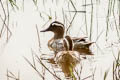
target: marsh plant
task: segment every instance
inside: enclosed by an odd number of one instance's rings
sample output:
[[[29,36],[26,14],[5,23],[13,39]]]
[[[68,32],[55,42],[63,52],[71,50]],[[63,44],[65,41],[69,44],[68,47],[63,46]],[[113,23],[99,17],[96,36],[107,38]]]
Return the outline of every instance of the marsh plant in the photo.
[[[26,71],[28,68],[31,70],[29,74],[34,73],[31,78],[38,80],[49,80],[47,79],[58,80],[68,79],[75,80],[120,80],[120,0],[0,0],[0,48],[2,52],[2,46],[9,46],[10,49],[13,47],[14,51],[13,51],[16,55],[20,52],[14,50],[20,50],[25,54],[29,54],[29,57],[25,55],[19,55],[24,59],[23,66],[27,65]],[[60,21],[64,26],[64,31],[65,29],[64,35],[69,35],[71,38],[75,37],[74,40],[82,42],[80,46],[82,46],[81,48],[77,46],[72,49],[69,49],[66,44],[72,45],[68,42],[64,43],[64,47],[67,48],[61,52],[56,52],[59,54],[55,54],[54,50],[50,51],[48,48],[47,44],[51,37],[53,33],[48,32],[44,33],[40,32],[42,30],[47,28],[53,21]],[[30,80],[30,78],[22,75],[25,71],[22,71],[23,67],[16,66],[20,68],[15,72],[8,67],[5,69],[6,73],[6,80]],[[79,48],[79,52],[88,52],[93,55],[87,55],[81,54],[79,56],[77,52],[73,52],[78,50]],[[14,57],[14,60],[17,60],[16,63],[11,62],[14,66],[20,58]],[[12,40],[16,43],[14,47],[11,42]],[[4,57],[5,61],[9,61],[9,58]],[[10,53],[6,48],[6,53],[13,54],[12,52]],[[0,74],[2,74],[2,66],[1,64]],[[25,52],[24,48],[31,51]],[[78,39],[76,38],[85,38],[85,40]],[[22,47],[19,47],[20,44],[23,44]],[[1,52],[0,56],[5,54]],[[37,75],[39,78],[35,78]],[[3,77],[1,80],[5,80]],[[60,32],[59,30],[56,32]],[[88,42],[84,42],[87,40]],[[18,44],[17,42],[21,42]],[[8,64],[3,62],[4,64]],[[86,46],[83,45],[88,45]]]

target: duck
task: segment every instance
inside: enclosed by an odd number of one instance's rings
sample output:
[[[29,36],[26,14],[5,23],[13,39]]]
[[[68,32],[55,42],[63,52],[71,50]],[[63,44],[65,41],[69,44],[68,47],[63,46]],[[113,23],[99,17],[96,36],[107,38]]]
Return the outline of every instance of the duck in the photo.
[[[54,33],[53,39],[52,37],[50,40],[49,39],[47,46],[48,44],[48,47],[50,50],[55,52],[56,53],[60,51],[64,50],[63,42],[64,34],[64,25],[61,23],[57,21],[55,21],[51,23],[47,29],[40,31],[41,32],[45,32],[50,31]]]
[[[52,37],[48,42],[48,47],[50,50],[55,52],[56,53],[61,52],[59,51],[64,51],[64,47],[63,42],[65,30],[64,24],[60,23],[62,22],[57,21],[53,21],[49,26],[47,29],[39,31],[42,32],[46,32],[50,31],[54,33],[53,39]],[[71,37],[71,39],[73,42],[73,50],[79,52],[80,55],[93,55],[90,49],[88,48],[92,45],[90,44],[93,44],[93,42],[87,41],[86,40],[87,37]]]

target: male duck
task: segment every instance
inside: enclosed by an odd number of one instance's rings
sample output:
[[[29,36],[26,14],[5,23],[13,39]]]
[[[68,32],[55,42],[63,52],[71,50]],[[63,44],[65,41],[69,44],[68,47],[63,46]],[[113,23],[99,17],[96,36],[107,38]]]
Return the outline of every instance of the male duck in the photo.
[[[64,29],[64,25],[61,23],[57,21],[54,21],[54,22],[50,24],[50,26],[46,29],[41,31],[41,32],[52,31],[54,33],[54,37],[48,41],[48,48],[56,53],[60,51],[63,51],[64,49],[63,43]]]
[[[54,33],[54,37],[50,40],[48,41],[48,45],[49,49],[55,52],[56,53],[60,51],[64,51],[63,41],[64,37],[64,33],[65,31],[64,26],[61,22],[55,21],[53,22],[52,22],[48,28],[44,30],[40,31],[43,32],[45,32],[50,31]],[[81,55],[92,55],[92,54],[89,48],[90,46],[93,42],[89,42],[85,40],[87,39],[84,39],[87,37],[76,38],[78,37],[73,37],[71,38],[72,40],[74,45],[73,48],[74,51],[78,51]]]

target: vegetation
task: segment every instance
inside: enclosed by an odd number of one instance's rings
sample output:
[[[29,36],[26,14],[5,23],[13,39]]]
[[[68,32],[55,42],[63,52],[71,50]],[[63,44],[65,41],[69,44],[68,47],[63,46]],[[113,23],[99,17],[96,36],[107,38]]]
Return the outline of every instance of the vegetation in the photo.
[[[102,55],[106,54],[104,48],[106,49],[110,49],[110,53],[112,53],[114,60],[115,61],[111,62],[112,66],[111,66],[113,74],[113,79],[111,80],[119,80],[120,78],[120,28],[120,0],[28,0],[33,2],[32,6],[35,10],[34,11],[39,14],[39,18],[41,25],[36,22],[35,27],[37,35],[38,48],[39,52],[38,54],[33,47],[31,51],[32,55],[32,62],[25,56],[23,56],[24,60],[28,63],[27,65],[31,66],[31,70],[32,68],[37,74],[40,78],[40,80],[46,80],[46,75],[49,74],[53,77],[53,80],[63,80],[63,76],[62,78],[61,75],[64,75],[62,71],[59,72],[60,67],[57,66],[58,70],[56,70],[56,64],[51,64],[50,60],[45,57],[51,55],[44,53],[41,51],[42,47],[41,42],[40,29],[44,27],[49,23],[56,20],[60,20],[64,23],[66,32],[64,32],[68,35],[79,37],[80,36],[88,36],[89,40],[95,42],[94,46],[91,47],[91,49],[96,56]],[[14,31],[12,23],[12,19],[11,15],[13,15],[20,11],[25,11],[25,5],[27,4],[25,0],[21,0],[19,3],[19,0],[0,0],[0,40],[4,41],[2,42],[9,43],[9,41],[13,35],[13,31]],[[96,80],[95,74],[97,76],[96,69],[98,67],[92,68],[92,74],[85,77],[86,78],[81,78],[84,66],[83,67],[82,62],[80,62],[80,64],[79,68],[72,70],[71,66],[69,69],[73,80],[86,80],[89,78],[93,79],[91,80]],[[8,67],[7,72],[7,80],[13,79],[14,80],[21,80],[20,72],[17,73],[19,74],[14,74],[11,70],[10,72]],[[108,80],[108,76],[110,71],[110,68],[106,70],[106,68],[105,68],[103,80]],[[92,65],[95,62],[91,60],[96,57],[91,57],[89,61],[89,55],[87,59]],[[48,5],[49,1],[51,1],[50,6]],[[106,45],[108,46],[106,47],[102,47]],[[42,10],[41,7],[45,9]],[[47,66],[49,64],[50,68]],[[58,10],[56,9],[60,9],[57,13]],[[61,5],[64,7],[59,6]],[[65,4],[61,4],[62,3],[63,3]],[[113,49],[116,48],[115,50]]]

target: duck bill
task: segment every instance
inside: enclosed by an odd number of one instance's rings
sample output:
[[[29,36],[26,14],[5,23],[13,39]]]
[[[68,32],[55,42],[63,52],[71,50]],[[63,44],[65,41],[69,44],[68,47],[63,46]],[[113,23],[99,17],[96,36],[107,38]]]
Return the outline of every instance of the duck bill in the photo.
[[[48,28],[44,30],[39,31],[41,32],[45,32],[49,31],[49,28]]]

